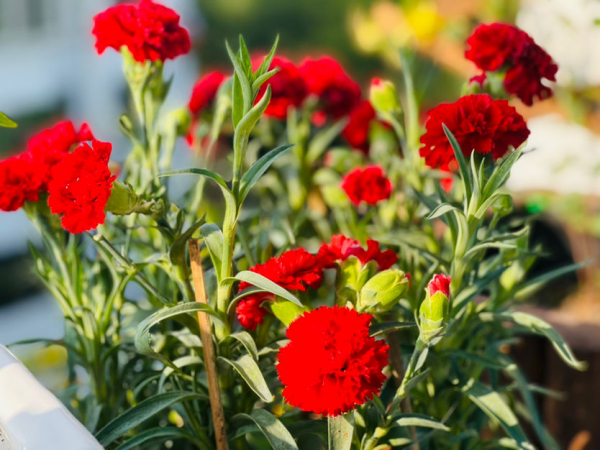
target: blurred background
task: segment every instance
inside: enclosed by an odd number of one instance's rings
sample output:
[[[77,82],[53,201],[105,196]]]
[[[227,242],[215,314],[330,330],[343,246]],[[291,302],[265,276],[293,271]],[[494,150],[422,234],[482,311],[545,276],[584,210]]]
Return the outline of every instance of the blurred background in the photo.
[[[511,349],[526,366],[531,382],[554,389],[551,396],[538,399],[547,425],[565,449],[600,449],[600,401],[600,278],[600,0],[162,0],[164,4],[178,11],[195,44],[190,54],[167,64],[166,72],[176,74],[165,110],[185,106],[197,77],[211,69],[229,68],[223,41],[235,41],[240,33],[257,53],[270,47],[276,35],[280,35],[279,53],[299,63],[305,56],[333,55],[365,89],[373,75],[399,81],[399,50],[409,46],[417,51],[416,80],[423,112],[443,101],[455,101],[465,80],[476,74],[475,66],[464,59],[464,42],[479,22],[514,23],[529,33],[560,65],[554,97],[530,107],[514,103],[532,130],[527,152],[516,166],[507,185],[514,197],[517,215],[528,216],[533,226],[532,244],[548,255],[537,262],[532,275],[573,262],[589,261],[578,273],[561,278],[537,294],[534,303],[523,307],[550,321],[590,366],[587,372],[576,373],[562,365],[545,341],[531,338]],[[113,142],[116,161],[129,149],[116,127],[120,114],[128,108],[127,88],[122,74],[120,54],[110,51],[98,57],[91,34],[93,16],[116,2],[107,0],[0,0],[0,108],[19,123],[18,129],[0,129],[0,158],[23,150],[29,136],[65,117],[77,124],[87,121],[98,138]],[[27,242],[36,243],[37,234],[21,211],[14,213],[0,213],[0,344],[35,338],[59,339],[63,333],[61,312],[34,274]],[[19,346],[14,349],[50,388],[63,382],[65,355],[59,347]],[[192,157],[183,141],[176,152],[182,165]]]

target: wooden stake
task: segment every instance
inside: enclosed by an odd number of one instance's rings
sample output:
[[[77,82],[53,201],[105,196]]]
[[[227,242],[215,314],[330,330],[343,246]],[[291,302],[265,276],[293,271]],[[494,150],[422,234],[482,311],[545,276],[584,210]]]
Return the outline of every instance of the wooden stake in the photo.
[[[198,311],[198,320],[203,347],[204,361],[208,378],[209,394],[216,439],[217,450],[229,450],[226,430],[224,413],[221,399],[218,375],[216,361],[216,355],[212,335],[212,329],[209,316],[205,313]],[[191,269],[195,293],[196,302],[207,304],[205,285],[200,250],[200,244],[198,239],[190,239],[188,243],[190,258]]]

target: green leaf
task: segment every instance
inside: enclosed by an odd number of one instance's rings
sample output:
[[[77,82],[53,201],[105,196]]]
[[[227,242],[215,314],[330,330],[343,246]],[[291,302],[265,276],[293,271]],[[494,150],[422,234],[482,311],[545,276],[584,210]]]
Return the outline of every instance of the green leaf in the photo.
[[[138,353],[151,357],[160,361],[169,366],[173,367],[173,363],[165,357],[155,352],[151,347],[150,330],[152,327],[164,320],[173,318],[179,315],[200,311],[208,314],[220,320],[219,316],[209,305],[195,302],[190,302],[177,305],[173,307],[164,308],[156,312],[148,317],[138,325],[134,340],[135,346]]]
[[[120,416],[114,419],[96,434],[96,438],[104,448],[113,442],[122,435],[139,425],[154,415],[166,408],[176,403],[191,399],[204,398],[198,394],[190,392],[167,392],[169,393],[158,394],[143,401],[134,407],[128,410]]]
[[[248,76],[250,80],[253,75],[252,66],[252,62],[248,48],[242,35],[239,35],[239,45],[240,47],[239,51],[241,58],[242,64],[245,72]]]
[[[278,45],[279,39],[279,35],[277,35],[274,43],[270,51],[263,61],[258,69],[255,74],[256,79],[257,79],[269,71],[270,67],[276,51]]]
[[[237,303],[242,299],[250,295],[252,295],[258,293],[269,292],[265,290],[260,288],[253,287],[249,287],[240,292],[238,295],[231,300],[228,306],[228,312],[231,312],[234,308]]]
[[[235,361],[222,357],[218,357],[219,360],[225,362],[233,367],[240,375],[248,385],[264,402],[269,403],[273,401],[274,397],[270,391],[260,369],[254,359],[249,355],[244,355]]]
[[[249,355],[257,362],[259,358],[258,351],[255,341],[249,333],[245,331],[239,331],[241,332],[236,332],[229,335],[224,339],[235,339],[245,347]]]
[[[252,85],[252,90],[255,92],[259,91],[260,87],[267,81],[281,70],[278,68],[274,69],[269,71],[256,78]]]
[[[208,223],[200,226],[200,231],[205,243],[215,270],[218,282],[221,281],[222,257],[223,253],[223,234],[219,226],[213,223]]]
[[[548,282],[578,270],[588,264],[588,262],[584,262],[582,263],[577,263],[571,264],[552,270],[534,278],[520,285],[514,295],[514,298],[518,300],[525,299],[539,290]]]
[[[459,170],[465,192],[465,197],[467,200],[471,198],[472,192],[472,182],[470,172],[468,167],[462,150],[456,139],[452,133],[445,124],[442,124],[445,133],[453,149],[455,157],[457,161],[459,166]]]
[[[272,293],[301,307],[303,306],[299,299],[294,295],[267,278],[257,273],[249,271],[240,271],[235,277],[223,280],[223,282],[231,282],[237,280],[244,281],[265,291]]]
[[[427,369],[411,378],[406,384],[403,391],[401,393],[402,398],[405,396],[415,387],[428,376],[430,372],[430,368],[427,368]]]
[[[299,450],[291,434],[279,420],[266,410],[262,409],[255,409],[250,414],[240,413],[233,417],[232,421],[238,421],[242,420],[247,421],[252,421],[264,435],[269,442],[273,450]]]
[[[299,316],[306,311],[306,309],[295,304],[291,302],[283,300],[277,300],[273,302],[269,302],[269,306],[274,316],[287,326],[288,326]]]
[[[494,171],[483,190],[483,198],[489,198],[493,194],[505,183],[509,176],[513,165],[515,164],[522,154],[522,149],[520,148],[511,153]]]
[[[238,76],[235,72],[233,76],[232,91],[232,118],[234,129],[237,127],[244,114],[244,110],[243,95],[241,84]]]
[[[416,327],[416,322],[381,322],[379,323],[374,323],[370,328],[370,335],[373,337],[399,330],[405,328],[409,328]]]
[[[306,155],[306,161],[308,165],[314,164],[331,145],[348,123],[348,118],[343,118],[332,125],[315,134],[315,135],[311,140]]]
[[[268,85],[264,94],[260,100],[242,117],[235,130],[234,135],[233,147],[236,152],[246,148],[246,144],[248,141],[251,133],[258,121],[262,116],[270,101],[272,92],[270,84]],[[237,156],[236,154],[236,160],[243,160],[243,155]]]
[[[350,413],[333,417],[328,417],[328,450],[350,450],[352,445],[352,440],[354,429],[354,411],[350,412]]]
[[[234,125],[235,123],[235,116],[239,114],[239,110],[237,102],[235,90],[238,84],[242,95],[243,107],[241,113],[241,117],[245,116],[246,111],[249,111],[253,101],[252,91],[250,81],[244,68],[242,62],[230,47],[226,40],[226,48],[231,61],[234,67],[235,74],[234,85],[234,106],[233,110],[234,116]],[[238,122],[236,129],[239,124]]]
[[[190,226],[186,231],[177,238],[171,247],[169,251],[169,257],[172,263],[180,267],[185,267],[187,270],[187,266],[185,258],[185,248],[187,241],[193,234],[204,222],[204,216]]]
[[[203,444],[197,439],[183,429],[168,427],[163,427],[159,428],[153,428],[140,433],[119,446],[116,450],[130,450],[143,448],[147,444],[151,444],[155,445],[168,440],[180,439],[181,438],[186,439],[192,442],[200,448]]]
[[[484,242],[486,243],[481,243],[472,247],[465,254],[463,258],[467,258],[474,255],[479,251],[489,249],[487,248],[508,249],[520,249],[516,244],[505,243],[501,242]]]
[[[450,429],[442,423],[434,419],[424,415],[416,414],[401,414],[395,420],[395,424],[401,427],[407,427],[412,426],[435,429],[445,431],[450,431]]]
[[[571,349],[558,332],[552,328],[552,326],[543,320],[532,315],[522,312],[507,312],[503,313],[482,313],[481,320],[487,321],[490,320],[499,320],[510,321],[522,326],[532,331],[533,333],[544,336],[549,339],[559,355],[569,366],[581,371],[587,369],[587,363],[579,360],[575,357]]]
[[[497,370],[503,370],[507,368],[507,365],[499,362],[496,359],[482,355],[480,355],[462,350],[455,349],[457,350],[449,350],[442,352],[456,357],[474,362],[481,366]]]
[[[526,436],[519,425],[518,420],[510,408],[504,401],[498,392],[493,391],[488,387],[478,382],[474,382],[473,385],[463,390],[469,399],[491,418],[498,421],[510,437],[516,441],[523,450],[535,450],[535,447],[528,441]]]
[[[294,146],[292,145],[283,145],[270,151],[264,155],[255,163],[251,167],[243,176],[241,180],[241,184],[239,198],[240,203],[244,201],[253,186],[268,169],[272,164],[272,163],[286,152]]]
[[[448,203],[442,203],[437,206],[427,217],[429,219],[434,219],[443,215],[447,214],[448,212],[455,211],[459,211],[459,209],[452,205]]]
[[[11,119],[4,113],[0,112],[0,127],[9,128],[15,128],[19,125],[15,122]]]

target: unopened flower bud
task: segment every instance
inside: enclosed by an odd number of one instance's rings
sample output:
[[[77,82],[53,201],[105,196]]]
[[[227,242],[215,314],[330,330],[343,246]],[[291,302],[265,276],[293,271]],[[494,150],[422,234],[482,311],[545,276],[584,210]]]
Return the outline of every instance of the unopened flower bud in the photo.
[[[361,290],[357,306],[359,311],[377,308],[381,310],[387,310],[392,308],[398,302],[408,289],[409,285],[409,279],[403,271],[390,269],[379,273],[367,281]]]
[[[429,283],[426,290],[426,298],[421,305],[420,310],[420,320],[421,338],[424,343],[428,343],[436,337],[443,335],[447,327],[449,319],[450,302],[449,302],[451,278],[444,274],[437,274]]]
[[[371,83],[369,99],[374,109],[380,114],[384,116],[397,114],[401,112],[401,106],[396,89],[393,83],[387,80],[382,80],[378,78],[374,78]]]
[[[119,180],[114,180],[109,199],[106,204],[105,211],[118,215],[126,215],[132,213],[138,203],[139,199],[132,186]]]

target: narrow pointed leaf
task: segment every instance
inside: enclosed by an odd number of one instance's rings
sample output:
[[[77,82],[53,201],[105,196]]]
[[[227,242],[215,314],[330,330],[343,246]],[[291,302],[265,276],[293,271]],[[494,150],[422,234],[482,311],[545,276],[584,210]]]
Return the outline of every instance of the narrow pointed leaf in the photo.
[[[470,172],[467,164],[462,150],[459,144],[456,139],[452,133],[445,124],[442,124],[445,133],[450,143],[459,166],[459,172],[461,176],[465,192],[466,199],[470,199],[472,192],[472,182]]]
[[[193,234],[204,222],[204,216],[190,226],[186,231],[177,238],[171,247],[169,253],[169,257],[172,263],[181,267],[187,267],[185,259],[185,248],[187,241]]]
[[[228,336],[228,338],[236,340],[244,346],[250,356],[257,362],[259,357],[258,354],[258,350],[255,341],[249,333],[245,331],[241,331],[239,332],[233,333]]]
[[[200,448],[203,444],[196,438],[189,434],[186,430],[172,427],[158,427],[143,431],[119,446],[115,450],[130,450],[139,449],[149,444],[155,445],[168,440],[185,439],[193,443]]]
[[[510,175],[510,171],[515,163],[518,161],[522,153],[522,149],[520,148],[512,152],[494,171],[483,190],[483,197],[488,198],[500,188],[506,181]]]
[[[491,418],[498,421],[510,437],[516,441],[522,450],[535,450],[535,448],[529,441],[519,425],[517,417],[499,394],[488,387],[478,382],[474,382],[471,386],[464,391],[471,401],[476,405]]]
[[[234,361],[223,357],[218,357],[218,359],[230,365],[239,373],[242,378],[248,385],[264,402],[269,403],[273,401],[274,397],[269,389],[260,369],[254,359],[249,355],[243,355],[243,356]]]
[[[407,427],[411,426],[427,428],[436,429],[434,430],[450,431],[450,429],[442,423],[432,418],[423,415],[417,414],[402,414],[395,420],[395,424],[402,427]]]
[[[223,282],[239,280],[240,281],[244,281],[254,286],[262,289],[265,291],[270,292],[301,307],[303,306],[299,299],[294,295],[267,278],[257,273],[248,271],[241,271],[234,277],[229,279],[223,280]]]
[[[240,196],[240,204],[246,198],[253,186],[275,161],[286,152],[291,149],[294,145],[286,145],[275,148],[264,155],[257,161],[250,168],[243,176],[241,181]]]
[[[459,209],[452,205],[448,203],[443,203],[439,205],[426,217],[429,219],[433,219],[439,217],[448,213],[452,211],[459,211]]]
[[[298,450],[298,447],[291,434],[281,422],[277,418],[267,411],[263,409],[255,409],[249,414],[237,414],[232,420],[233,422],[240,421],[252,421],[268,440],[273,450]],[[248,432],[253,431],[250,429],[244,429]]]
[[[17,123],[10,118],[4,113],[0,112],[0,127],[9,128],[15,128],[18,126]]]
[[[402,329],[416,327],[416,322],[381,322],[379,323],[374,323],[370,328],[370,335],[373,337],[377,336]]]
[[[201,395],[190,392],[167,392],[169,393],[158,394],[143,401],[134,407],[128,410],[120,416],[114,419],[96,434],[96,438],[102,446],[106,447],[122,435],[134,428],[164,409],[176,403],[190,399],[203,398]]]
[[[223,250],[223,234],[220,228],[215,223],[206,223],[199,228],[207,248],[217,276],[217,279],[220,283],[221,277],[222,260]]]

